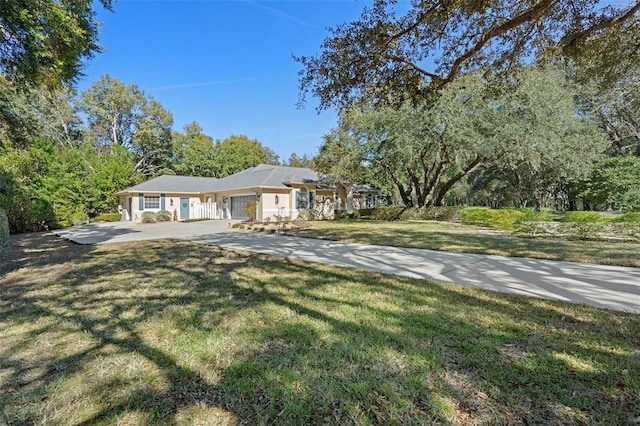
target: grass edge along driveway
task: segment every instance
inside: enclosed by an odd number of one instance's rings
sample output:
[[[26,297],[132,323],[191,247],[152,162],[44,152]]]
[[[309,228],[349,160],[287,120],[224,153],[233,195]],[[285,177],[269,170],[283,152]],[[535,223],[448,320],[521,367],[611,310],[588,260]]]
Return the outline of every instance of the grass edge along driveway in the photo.
[[[584,263],[621,266],[640,267],[640,244],[616,242],[554,240],[546,239],[522,238],[513,235],[481,228],[475,226],[449,222],[429,221],[402,221],[394,222],[372,221],[318,221],[309,223],[309,227],[293,229],[287,233],[293,236],[366,244],[425,249],[462,253],[470,253],[555,260]]]
[[[10,422],[44,424],[422,424],[635,424],[640,412],[640,316],[448,285],[232,251],[188,242],[165,240],[80,247],[44,234],[14,237],[0,269],[0,403]]]

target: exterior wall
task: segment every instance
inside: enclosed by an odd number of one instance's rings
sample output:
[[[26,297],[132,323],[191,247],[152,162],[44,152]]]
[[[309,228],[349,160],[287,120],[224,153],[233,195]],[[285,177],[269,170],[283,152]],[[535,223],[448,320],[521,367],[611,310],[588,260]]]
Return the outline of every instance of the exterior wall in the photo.
[[[262,222],[274,221],[277,216],[287,217],[291,218],[291,205],[292,191],[288,188],[281,189],[283,190],[268,189],[261,194],[259,204],[258,202],[257,216],[256,220]],[[278,201],[276,204],[276,195],[278,197]]]
[[[172,216],[178,220],[185,220],[189,217],[182,217],[181,214],[180,202],[181,198],[188,198],[188,207],[190,212],[194,203],[208,202],[212,195],[200,195],[172,193],[164,194],[148,193],[143,195],[164,197],[164,210],[171,212]],[[120,197],[120,204],[122,207],[123,220],[131,220],[136,223],[142,222],[142,213],[146,211],[157,212],[162,210],[162,200],[159,208],[147,208],[144,206],[141,210],[139,201],[140,193],[134,193],[125,195]],[[131,200],[131,211],[129,211],[129,197]]]

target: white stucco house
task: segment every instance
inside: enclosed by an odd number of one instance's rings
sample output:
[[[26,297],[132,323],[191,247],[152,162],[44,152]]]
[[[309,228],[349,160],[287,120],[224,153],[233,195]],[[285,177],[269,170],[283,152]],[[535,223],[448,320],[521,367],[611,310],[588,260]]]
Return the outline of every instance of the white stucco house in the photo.
[[[261,222],[274,220],[277,216],[296,220],[300,217],[318,219],[333,218],[336,210],[351,210],[378,207],[380,191],[368,186],[332,181],[310,169],[261,164],[221,179],[202,177],[163,175],[118,192],[122,219],[140,222],[142,213],[148,211],[169,210],[176,221],[204,217],[214,219],[247,219],[248,215],[246,211],[247,203],[256,202],[256,221]]]

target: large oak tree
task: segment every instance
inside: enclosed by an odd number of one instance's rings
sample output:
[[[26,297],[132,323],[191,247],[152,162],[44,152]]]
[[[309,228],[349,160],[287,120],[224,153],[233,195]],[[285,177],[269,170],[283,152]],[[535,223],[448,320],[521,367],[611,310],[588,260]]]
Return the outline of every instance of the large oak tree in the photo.
[[[333,28],[317,55],[296,57],[303,67],[299,74],[302,104],[308,92],[318,98],[321,108],[349,106],[359,99],[400,102],[405,98],[423,100],[432,89],[454,81],[460,74],[479,69],[492,73],[508,71],[528,62],[567,58],[576,62],[602,84],[610,83],[640,63],[640,1],[631,1],[622,5],[613,5],[591,0],[413,0],[406,14],[398,15],[395,11],[405,6],[393,0],[375,0],[372,7],[364,9],[360,19]]]
[[[357,180],[366,174],[368,169],[378,170],[385,174],[406,206],[441,206],[446,195],[455,185],[481,166],[491,166],[518,173],[539,184],[526,186],[528,198],[539,200],[548,187],[577,177],[586,172],[597,156],[608,145],[593,119],[579,112],[574,99],[577,94],[558,69],[541,70],[529,67],[517,71],[512,80],[498,88],[493,82],[476,75],[468,75],[445,87],[436,101],[417,105],[407,101],[401,107],[354,107],[343,111],[340,127],[326,137],[317,162],[324,172]]]

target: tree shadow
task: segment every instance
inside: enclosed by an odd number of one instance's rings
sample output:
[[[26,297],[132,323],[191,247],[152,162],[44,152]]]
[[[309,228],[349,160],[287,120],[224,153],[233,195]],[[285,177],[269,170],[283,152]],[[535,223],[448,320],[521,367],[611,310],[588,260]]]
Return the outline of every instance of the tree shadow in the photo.
[[[589,422],[602,414],[622,425],[638,410],[637,382],[602,370],[601,364],[639,372],[640,322],[637,316],[604,312],[585,307],[564,308],[561,303],[458,288],[453,286],[225,250],[199,244],[165,241],[85,247],[35,237],[31,244],[25,241],[1,279],[0,325],[6,328],[0,353],[0,400],[11,423],[107,424],[128,421],[139,424],[217,422],[223,424],[436,424]],[[606,387],[622,385],[630,389],[617,394]],[[81,414],[63,413],[74,406]],[[584,368],[571,362],[590,364]]]

